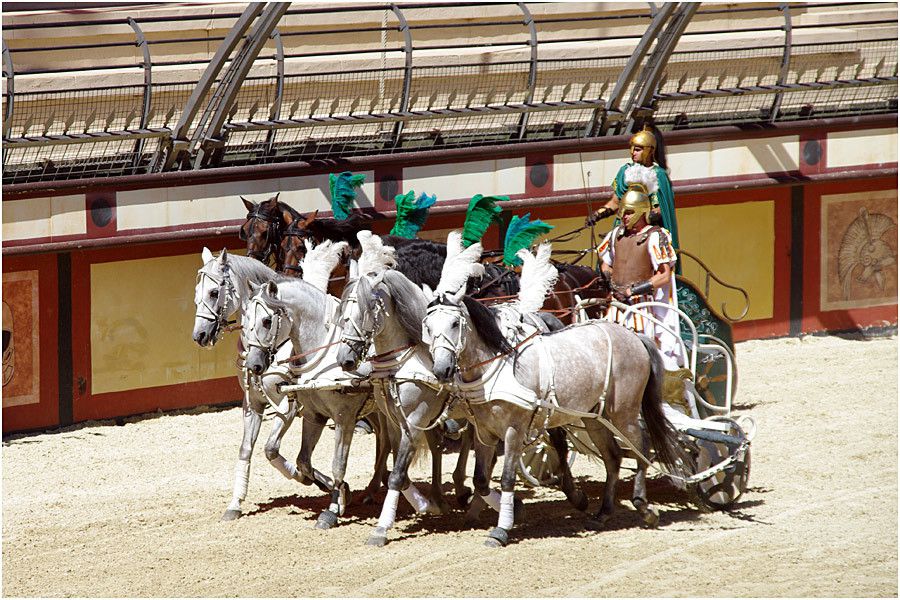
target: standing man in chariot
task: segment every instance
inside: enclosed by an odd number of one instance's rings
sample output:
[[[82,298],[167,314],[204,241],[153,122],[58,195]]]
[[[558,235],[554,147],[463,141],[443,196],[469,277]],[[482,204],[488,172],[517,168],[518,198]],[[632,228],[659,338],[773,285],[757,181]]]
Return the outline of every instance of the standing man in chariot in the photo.
[[[626,189],[618,206],[617,216],[621,222],[605,238],[597,249],[600,259],[602,272],[611,279],[616,299],[629,305],[647,301],[656,301],[677,307],[674,267],[677,259],[667,229],[648,224],[651,207],[651,196],[657,189],[656,170],[638,164],[629,166],[622,175]],[[675,371],[680,368],[681,347],[677,337],[679,330],[679,318],[677,313],[662,306],[649,307],[648,311],[676,335],[662,328],[635,311],[625,311],[611,305],[606,318],[655,339],[660,350],[667,370]]]
[[[613,197],[601,208],[593,212],[587,217],[585,225],[590,226],[601,220],[617,213],[623,197],[629,189],[625,179],[625,171],[633,165],[641,165],[654,170],[657,181],[657,190],[649,195],[652,207],[648,217],[649,224],[663,227],[669,232],[673,248],[679,248],[677,224],[675,216],[674,196],[666,165],[665,154],[661,136],[657,139],[658,130],[647,125],[630,138],[630,154],[631,162],[622,165],[612,183]]]

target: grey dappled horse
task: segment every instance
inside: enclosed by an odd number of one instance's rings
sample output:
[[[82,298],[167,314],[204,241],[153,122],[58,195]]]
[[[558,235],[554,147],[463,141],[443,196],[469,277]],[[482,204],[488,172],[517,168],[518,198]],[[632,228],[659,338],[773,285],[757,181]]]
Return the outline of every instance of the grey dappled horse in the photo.
[[[613,512],[619,470],[623,452],[610,431],[596,419],[583,417],[594,414],[606,418],[646,455],[647,441],[638,419],[641,415],[658,460],[669,469],[680,470],[689,459],[679,448],[677,435],[663,415],[661,389],[664,371],[662,361],[652,341],[611,322],[593,321],[536,337],[533,343],[520,346],[513,357],[499,355],[472,320],[461,290],[452,291],[473,269],[458,261],[456,269],[444,274],[456,278],[456,283],[436,289],[423,323],[424,337],[429,343],[434,365],[434,374],[439,380],[461,386],[478,381],[498,360],[515,381],[509,386],[487,386],[490,392],[485,402],[469,402],[476,424],[476,462],[474,482],[476,492],[490,504],[499,501],[489,485],[496,442],[503,439],[505,446],[497,527],[490,532],[486,545],[505,546],[512,523],[517,462],[530,431],[537,426],[547,428],[582,422],[593,441],[600,450],[607,472],[605,494],[596,518],[601,525]],[[647,525],[655,526],[659,516],[646,500],[646,465],[639,462],[632,501]],[[517,385],[544,401],[542,408],[527,408],[514,401]],[[451,252],[448,240],[448,257],[464,254],[458,249]]]
[[[319,516],[316,527],[326,529],[336,525],[349,500],[349,488],[345,482],[346,466],[357,420],[374,409],[369,388],[351,387],[352,380],[359,380],[361,376],[347,377],[334,359],[339,331],[335,323],[337,300],[303,280],[290,279],[269,282],[255,289],[245,324],[245,335],[248,344],[246,366],[254,374],[260,375],[282,360],[290,363],[289,379],[308,385],[307,389],[296,391],[297,402],[290,402],[290,410],[295,411],[302,404],[302,440],[297,462],[301,482],[324,482],[331,494],[331,504]],[[329,418],[335,423],[335,441],[332,468],[333,481],[329,481],[312,468],[311,455]],[[277,382],[270,378],[263,382],[264,393],[274,395],[280,394]],[[366,490],[370,497],[380,484],[383,474],[377,471]]]

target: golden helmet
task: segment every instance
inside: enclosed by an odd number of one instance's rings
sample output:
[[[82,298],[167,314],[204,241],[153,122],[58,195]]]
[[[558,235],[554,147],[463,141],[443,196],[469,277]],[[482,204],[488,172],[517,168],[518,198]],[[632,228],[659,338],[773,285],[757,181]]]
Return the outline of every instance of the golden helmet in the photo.
[[[646,124],[643,129],[635,134],[630,139],[630,150],[633,151],[634,147],[638,146],[642,147],[641,162],[645,163],[653,160],[654,152],[657,146],[656,138],[649,127]]]
[[[642,183],[630,183],[626,192],[619,201],[619,207],[617,215],[624,223],[624,216],[626,211],[630,211],[635,213],[639,219],[641,215],[649,215],[652,206],[647,188]]]

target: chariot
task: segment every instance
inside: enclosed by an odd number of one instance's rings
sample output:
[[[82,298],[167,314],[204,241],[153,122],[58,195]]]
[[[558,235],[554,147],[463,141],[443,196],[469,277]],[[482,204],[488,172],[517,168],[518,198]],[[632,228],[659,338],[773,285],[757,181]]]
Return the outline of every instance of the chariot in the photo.
[[[738,374],[731,324],[744,318],[749,308],[749,298],[745,289],[723,282],[696,256],[684,250],[677,250],[683,265],[686,257],[696,264],[703,279],[703,287],[683,276],[677,275],[678,302],[679,332],[672,332],[680,337],[684,369],[677,373],[668,373],[665,395],[669,403],[664,410],[683,440],[686,448],[694,451],[697,467],[694,475],[676,484],[686,487],[705,507],[723,510],[733,505],[746,489],[751,463],[750,443],[756,431],[756,424],[749,415],[735,416],[732,410],[738,382]],[[550,485],[558,480],[559,458],[545,431],[533,440],[521,457],[518,471],[525,483],[532,486]],[[578,456],[599,457],[599,451],[580,424],[566,427],[570,466]],[[724,302],[718,311],[707,300],[712,281],[743,296],[744,306],[736,316],[729,315]],[[653,457],[643,456],[620,436],[616,435],[628,459],[653,461]],[[599,303],[595,298],[577,302],[577,320],[587,320],[586,308]],[[659,303],[645,302],[631,306],[615,303],[621,310],[639,310]],[[660,321],[644,316],[655,321],[658,327],[666,327]]]

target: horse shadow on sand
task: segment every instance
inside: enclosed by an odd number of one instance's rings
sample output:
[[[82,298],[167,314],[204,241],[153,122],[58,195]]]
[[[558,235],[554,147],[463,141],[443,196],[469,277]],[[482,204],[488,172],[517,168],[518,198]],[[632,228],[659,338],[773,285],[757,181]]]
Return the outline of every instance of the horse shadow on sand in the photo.
[[[584,477],[577,477],[578,484],[591,501],[587,513],[580,512],[568,503],[561,491],[553,488],[552,497],[533,488],[519,488],[515,494],[525,502],[524,522],[517,523],[510,533],[510,545],[531,539],[560,538],[577,538],[644,527],[643,521],[630,502],[634,478],[620,480],[617,492],[617,509],[600,529],[588,529],[589,518],[599,507],[605,483]],[[448,513],[440,515],[417,515],[403,500],[398,507],[396,524],[392,536],[392,541],[408,540],[432,534],[449,534],[480,529],[487,533],[496,523],[497,513],[485,508],[474,522],[466,519],[466,509],[454,504],[452,483],[445,483],[443,493],[451,508]],[[661,479],[648,479],[647,491],[651,504],[659,508],[659,528],[679,524],[682,528],[701,521],[706,510],[699,508],[686,492]],[[245,513],[244,517],[255,517],[277,509],[291,509],[291,514],[308,521],[310,528],[314,526],[318,516],[331,503],[327,496],[288,495],[274,498]],[[353,500],[340,520],[340,527],[352,526],[375,527],[387,488],[383,488],[376,494],[375,503],[364,504],[362,490],[354,492]],[[769,524],[755,518],[753,509],[763,504],[764,499],[751,499],[746,496],[769,493],[770,488],[752,487],[731,507],[722,513],[733,519],[735,529],[751,524]]]

